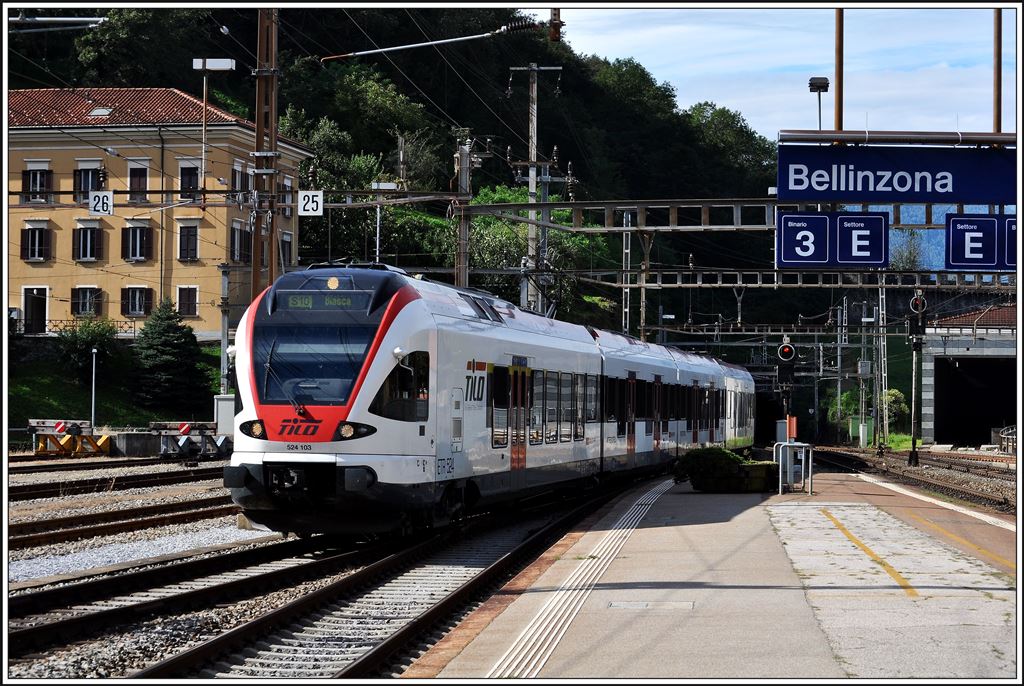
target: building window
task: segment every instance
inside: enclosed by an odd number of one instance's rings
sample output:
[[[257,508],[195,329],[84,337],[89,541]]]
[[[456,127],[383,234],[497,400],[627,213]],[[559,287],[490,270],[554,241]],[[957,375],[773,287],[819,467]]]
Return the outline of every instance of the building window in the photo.
[[[22,190],[21,203],[49,203],[53,202],[52,192],[52,171],[47,169],[31,169],[22,171]]]
[[[91,316],[98,317],[101,312],[102,292],[99,288],[93,287],[81,287],[79,288],[73,288],[71,292],[71,313],[75,316]]]
[[[144,261],[152,258],[152,252],[151,229],[147,226],[131,226],[122,228],[122,257],[127,261],[133,262],[138,261]]]
[[[178,286],[178,313],[182,316],[198,316],[198,288],[193,286]]]
[[[251,263],[252,232],[248,230],[240,223],[235,223],[232,228],[230,246],[230,260],[247,264]]]
[[[97,226],[92,227],[80,227],[73,230],[73,259],[76,261],[93,261],[102,259],[102,230]]]
[[[189,225],[181,225],[179,228],[179,252],[178,259],[181,261],[190,262],[198,260],[198,226],[194,224]]]
[[[28,261],[45,261],[50,259],[51,255],[51,231],[46,227],[29,227],[21,230],[21,259]]]
[[[292,244],[293,234],[290,232],[282,232],[280,246],[281,256],[284,266],[287,267],[292,265]]]
[[[124,316],[145,316],[149,315],[152,309],[153,295],[153,289],[144,287],[129,287],[121,289],[121,314]]]
[[[251,187],[249,174],[245,171],[239,163],[232,169],[231,184],[232,199],[236,202],[245,202],[249,191]]]
[[[198,191],[199,187],[199,171],[198,167],[192,166],[180,166],[180,199],[195,200],[199,197]]]
[[[148,202],[148,168],[140,166],[129,167],[129,193],[128,202],[139,203]]]
[[[293,213],[293,209],[291,206],[293,202],[292,185],[292,180],[289,178],[284,178],[283,191],[280,195],[280,201],[283,206],[282,209],[282,216],[285,218],[290,218]]]
[[[97,166],[96,168],[82,168],[74,170],[74,202],[79,203],[89,202],[89,192],[95,190],[100,190],[102,187],[100,180],[100,170]]]

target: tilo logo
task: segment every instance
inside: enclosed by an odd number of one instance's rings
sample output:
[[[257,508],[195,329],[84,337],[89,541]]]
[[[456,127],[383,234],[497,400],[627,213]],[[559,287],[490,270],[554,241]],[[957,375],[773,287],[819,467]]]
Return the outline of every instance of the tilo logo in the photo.
[[[289,435],[294,436],[298,435],[305,436],[312,436],[317,433],[322,420],[310,419],[284,419],[279,430],[279,434],[288,436]]]

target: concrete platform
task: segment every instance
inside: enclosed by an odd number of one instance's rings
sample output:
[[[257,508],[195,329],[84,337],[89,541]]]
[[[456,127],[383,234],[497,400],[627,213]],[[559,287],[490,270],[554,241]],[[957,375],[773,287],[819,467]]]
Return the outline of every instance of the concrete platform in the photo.
[[[1017,679],[1016,518],[991,513],[983,518],[846,474],[815,474],[815,494],[704,494],[662,478],[638,487],[570,534],[413,664],[402,677],[466,679],[505,678],[835,679],[840,678]]]

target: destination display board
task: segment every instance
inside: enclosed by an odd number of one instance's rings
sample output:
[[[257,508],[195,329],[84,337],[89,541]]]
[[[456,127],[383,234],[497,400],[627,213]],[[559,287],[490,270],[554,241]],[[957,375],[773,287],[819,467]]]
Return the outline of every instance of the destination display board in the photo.
[[[783,200],[859,203],[902,202],[926,202],[984,204],[1014,204],[1016,196],[1017,174],[1015,149],[997,148],[934,148],[898,146],[779,145],[778,150],[777,198]]]
[[[996,214],[992,215],[968,214],[951,215],[946,216],[946,270],[1016,271],[1017,261],[1017,221],[1015,215]]]
[[[889,260],[888,240],[889,222],[887,213],[779,211],[776,225],[776,268],[806,268],[836,269],[887,268]]]
[[[276,298],[278,308],[286,310],[325,311],[342,311],[365,310],[369,304],[371,293],[364,291],[340,290],[323,291],[301,290],[282,290],[277,293]]]

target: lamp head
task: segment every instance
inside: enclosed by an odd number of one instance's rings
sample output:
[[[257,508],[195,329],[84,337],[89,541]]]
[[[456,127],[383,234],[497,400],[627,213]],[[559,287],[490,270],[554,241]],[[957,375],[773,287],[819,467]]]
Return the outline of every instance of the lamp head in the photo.
[[[829,84],[829,79],[826,77],[811,77],[809,80],[809,88],[810,92],[828,92]]]

